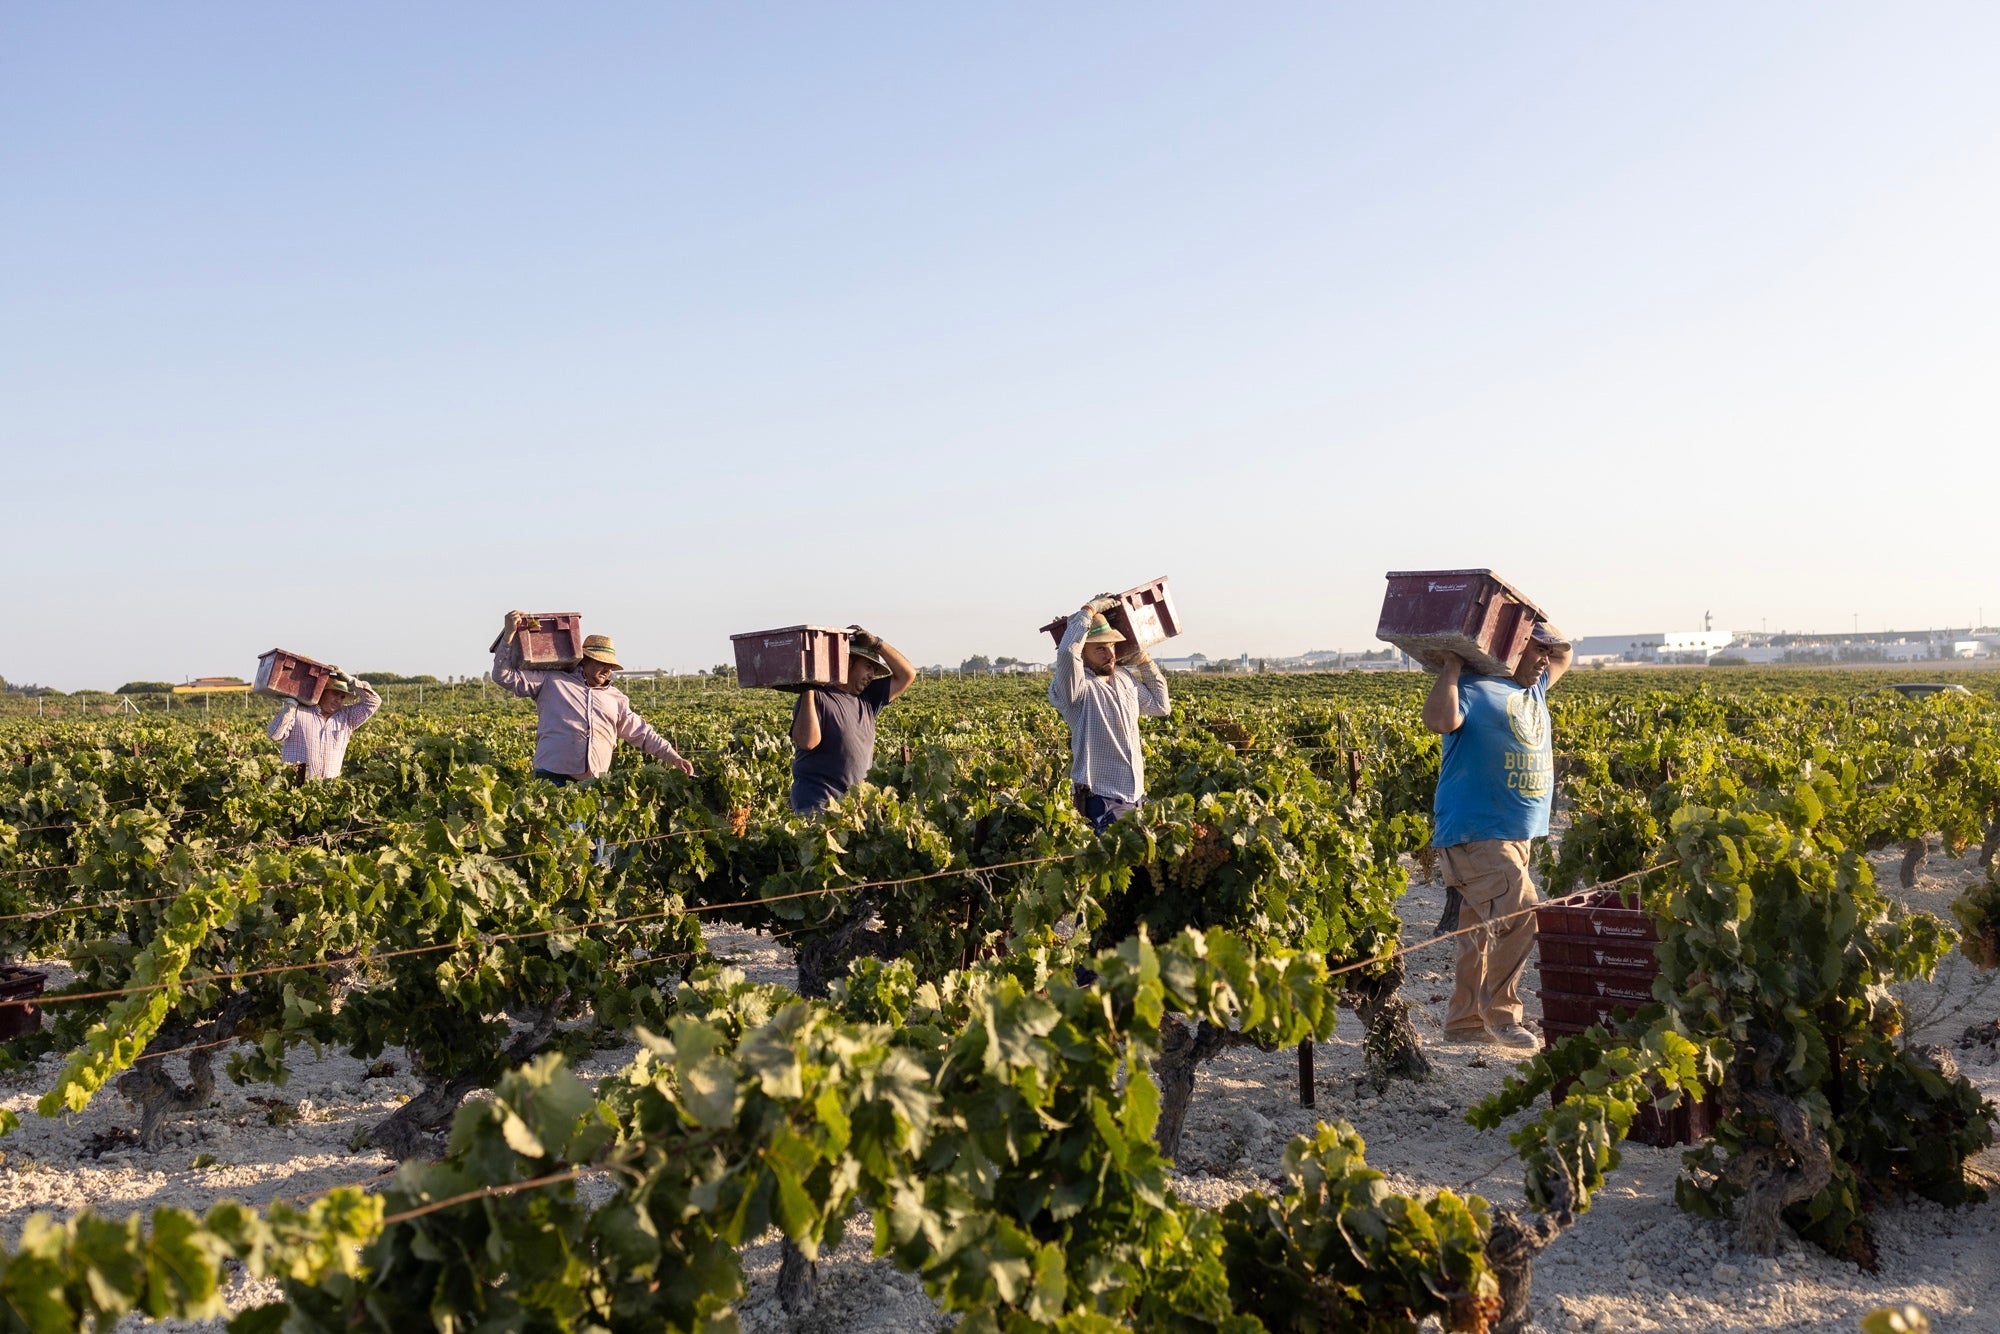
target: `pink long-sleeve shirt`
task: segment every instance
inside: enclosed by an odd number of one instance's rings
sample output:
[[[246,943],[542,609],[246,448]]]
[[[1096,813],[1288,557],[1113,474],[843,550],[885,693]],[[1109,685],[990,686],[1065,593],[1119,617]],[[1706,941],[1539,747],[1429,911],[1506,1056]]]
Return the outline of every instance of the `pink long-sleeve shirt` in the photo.
[[[492,675],[496,684],[517,695],[537,700],[539,721],[533,768],[576,778],[596,777],[608,771],[616,743],[621,739],[660,760],[679,759],[677,750],[640,717],[622,691],[612,687],[592,688],[584,684],[580,671],[546,672],[521,670],[518,641],[510,637],[495,653]]]

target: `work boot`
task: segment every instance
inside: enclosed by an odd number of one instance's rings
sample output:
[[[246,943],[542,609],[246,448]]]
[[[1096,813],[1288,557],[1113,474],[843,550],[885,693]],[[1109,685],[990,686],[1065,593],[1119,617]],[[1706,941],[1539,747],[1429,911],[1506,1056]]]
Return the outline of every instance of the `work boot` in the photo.
[[[1541,1044],[1540,1038],[1520,1023],[1500,1025],[1493,1033],[1493,1041],[1507,1047],[1524,1049],[1539,1048]]]

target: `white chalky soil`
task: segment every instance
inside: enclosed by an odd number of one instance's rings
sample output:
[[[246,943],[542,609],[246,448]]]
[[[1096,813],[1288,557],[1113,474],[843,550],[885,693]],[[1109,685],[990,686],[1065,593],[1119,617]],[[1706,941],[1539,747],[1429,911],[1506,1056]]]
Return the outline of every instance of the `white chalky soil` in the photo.
[[[2000,1201],[1952,1211],[1921,1201],[1888,1207],[1874,1217],[1882,1268],[1872,1275],[1794,1242],[1772,1261],[1736,1253],[1729,1226],[1685,1216],[1672,1202],[1680,1151],[1627,1144],[1623,1162],[1589,1213],[1538,1260],[1533,1290],[1537,1328],[1548,1331],[1816,1331],[1851,1334],[1860,1315],[1877,1305],[1912,1302],[1930,1311],[1940,1332],[2000,1329]],[[137,1123],[122,1099],[106,1093],[81,1115],[43,1121],[32,1107],[57,1065],[0,1075],[0,1104],[22,1115],[22,1128],[0,1143],[0,1235],[12,1243],[29,1213],[94,1207],[111,1215],[171,1204],[200,1209],[225,1196],[263,1204],[377,1176],[395,1165],[378,1153],[349,1151],[349,1137],[388,1113],[417,1087],[400,1052],[386,1053],[397,1073],[371,1080],[362,1061],[300,1050],[288,1086],[240,1088],[219,1077],[217,1105],[179,1123],[171,1148],[152,1154],[90,1151],[92,1138]],[[1442,1043],[1437,1033],[1450,983],[1450,946],[1414,954],[1404,995],[1416,1005],[1439,1075],[1427,1084],[1395,1084],[1379,1098],[1361,1079],[1360,1031],[1351,1014],[1316,1054],[1316,1109],[1298,1106],[1296,1053],[1235,1050],[1202,1068],[1174,1185],[1184,1199],[1216,1207],[1248,1189],[1272,1186],[1286,1141],[1323,1118],[1348,1120],[1367,1140],[1369,1161],[1405,1191],[1452,1188],[1519,1205],[1521,1171],[1503,1130],[1476,1132],[1461,1119],[1466,1108],[1498,1087],[1512,1066],[1504,1048]],[[860,1217],[842,1247],[822,1260],[819,1307],[794,1321],[774,1297],[780,1251],[774,1234],[745,1250],[747,1331],[927,1331],[950,1326],[914,1278],[868,1256],[870,1224]],[[1916,1042],[1947,1044],[1984,1096],[2000,1100],[2000,1046],[1957,1046],[1967,1027],[2000,1019],[2000,985],[1953,952],[1934,984],[1913,984],[1904,995]],[[1894,850],[1875,858],[1878,879],[1893,896],[1947,918],[1950,901],[1979,874],[1972,858],[1930,857],[1913,892],[1899,889]],[[791,952],[751,934],[720,932],[712,946],[757,981],[792,982]],[[1440,886],[1416,884],[1401,903],[1408,941],[1426,938],[1443,904]],[[630,1047],[594,1053],[579,1069],[587,1077],[609,1074],[630,1059]],[[239,1281],[230,1298],[237,1309],[272,1299],[276,1286]],[[278,1098],[297,1107],[297,1122],[275,1127],[257,1098]],[[1988,1182],[2000,1184],[2000,1151],[1989,1150],[1975,1164]],[[1531,969],[1523,985],[1533,1022],[1537,977]],[[191,1166],[204,1153],[215,1165]]]

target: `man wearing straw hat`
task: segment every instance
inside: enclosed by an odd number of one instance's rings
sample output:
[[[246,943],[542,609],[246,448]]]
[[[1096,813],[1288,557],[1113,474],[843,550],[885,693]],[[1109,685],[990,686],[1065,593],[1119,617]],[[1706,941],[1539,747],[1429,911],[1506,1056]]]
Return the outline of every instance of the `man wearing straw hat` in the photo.
[[[864,779],[872,766],[877,718],[883,708],[903,693],[915,679],[916,670],[904,655],[879,637],[857,625],[849,627],[847,677],[833,690],[807,689],[799,694],[790,733],[796,749],[790,803],[796,813],[817,811]]]
[[[613,673],[621,668],[612,638],[597,634],[585,638],[579,665],[570,671],[525,671],[519,667],[520,649],[517,634],[525,614],[512,610],[506,616],[506,632],[495,651],[492,676],[497,686],[538,702],[538,733],[533,765],[535,776],[563,785],[599,777],[609,769],[615,745],[621,740],[692,775],[694,766],[640,717],[623,692],[610,685]]]
[[[1080,814],[1099,832],[1137,807],[1144,797],[1144,763],[1137,718],[1166,716],[1172,708],[1164,673],[1137,644],[1120,649],[1126,637],[1108,622],[1105,613],[1117,603],[1116,597],[1104,596],[1085,604],[1071,616],[1058,647],[1048,698],[1071,728],[1073,798]]]
[[[1547,623],[1539,623],[1510,676],[1465,675],[1461,659],[1447,653],[1422,711],[1425,725],[1443,737],[1443,756],[1435,803],[1434,846],[1440,850],[1446,885],[1460,896],[1466,934],[1458,937],[1455,984],[1443,1027],[1447,1041],[1492,1041],[1523,1049],[1539,1046],[1538,1037],[1524,1026],[1518,979],[1536,939],[1531,906],[1539,900],[1528,871],[1532,840],[1548,834],[1554,772],[1546,692],[1566,673],[1572,658],[1571,643]]]
[[[296,700],[288,698],[266,730],[271,739],[282,743],[281,761],[294,767],[294,782],[340,777],[346,749],[353,733],[373,716],[382,703],[378,695],[365,681],[351,677],[336,667],[312,710],[302,708]]]

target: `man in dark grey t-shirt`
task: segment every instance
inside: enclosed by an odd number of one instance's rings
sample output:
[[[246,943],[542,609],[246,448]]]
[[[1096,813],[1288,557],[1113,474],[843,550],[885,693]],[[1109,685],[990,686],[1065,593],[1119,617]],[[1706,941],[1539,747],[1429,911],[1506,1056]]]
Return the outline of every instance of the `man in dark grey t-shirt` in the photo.
[[[790,804],[796,813],[816,811],[864,779],[872,766],[877,716],[884,707],[907,689],[916,676],[915,669],[899,651],[858,626],[850,626],[848,679],[832,690],[804,690],[795,707],[791,735],[798,752],[794,760]]]

